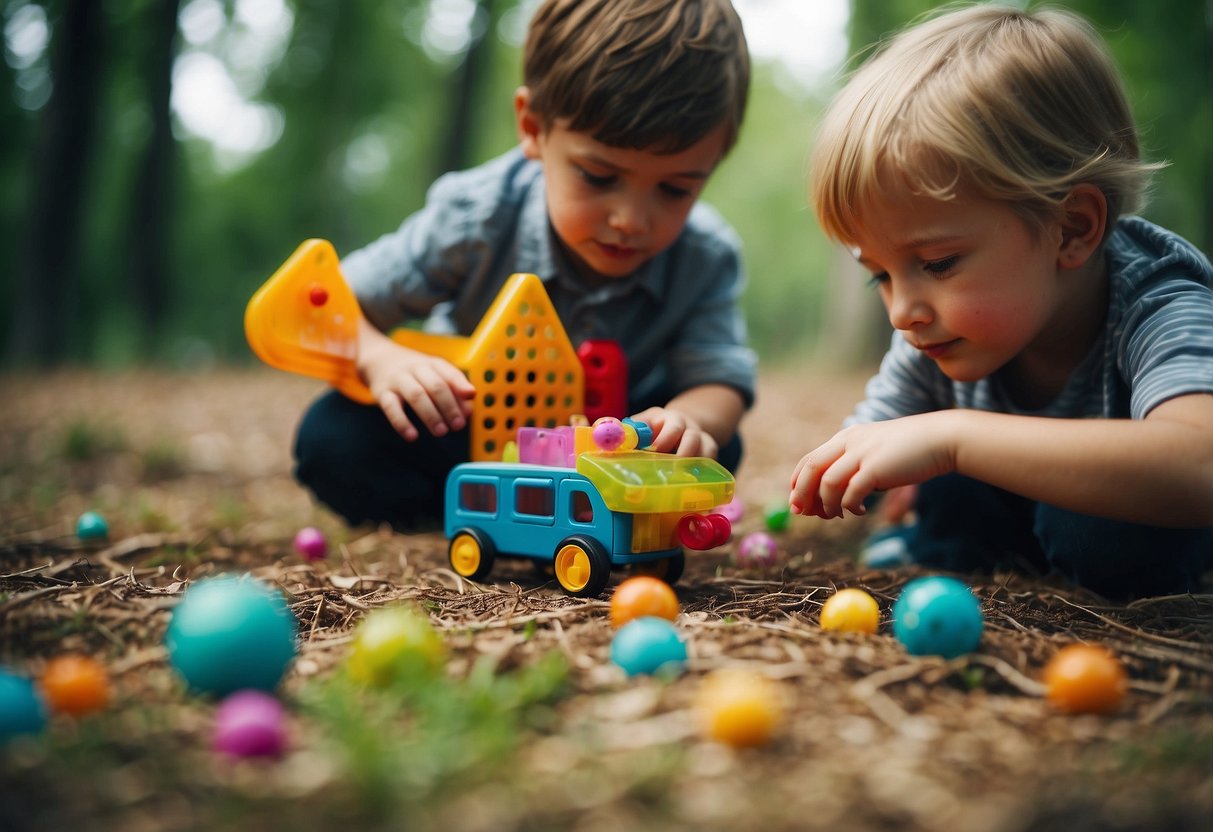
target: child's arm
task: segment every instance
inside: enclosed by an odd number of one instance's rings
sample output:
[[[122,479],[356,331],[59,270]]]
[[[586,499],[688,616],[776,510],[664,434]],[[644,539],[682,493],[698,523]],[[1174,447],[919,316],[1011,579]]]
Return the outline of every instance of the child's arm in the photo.
[[[464,374],[444,359],[418,352],[396,343],[363,319],[359,326],[357,367],[362,378],[395,430],[407,441],[415,440],[420,435],[404,411],[406,403],[434,436],[441,436],[464,427],[471,413],[471,402],[475,389]]]
[[[730,441],[736,432],[745,408],[744,398],[735,388],[720,384],[704,384],[689,389],[677,395],[663,407],[653,407],[633,416],[639,420],[647,422],[655,432],[651,450],[663,452],[674,452],[681,456],[703,456],[715,458],[721,445]]]
[[[947,410],[848,427],[800,460],[793,473],[790,505],[795,512],[827,518],[864,513],[863,499],[875,490],[917,483],[952,471],[1028,498],[1080,513],[1167,527],[1213,527],[1213,394],[1189,394],[1157,405],[1143,420],[1061,419],[1029,417],[970,410]]]

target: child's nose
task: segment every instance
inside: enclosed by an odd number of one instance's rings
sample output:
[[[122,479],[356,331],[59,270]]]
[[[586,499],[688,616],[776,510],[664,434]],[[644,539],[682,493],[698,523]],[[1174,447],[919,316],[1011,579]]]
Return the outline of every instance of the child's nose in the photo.
[[[890,322],[896,330],[907,330],[919,325],[929,323],[933,317],[932,309],[926,298],[906,287],[894,287],[890,284],[892,288],[888,289],[888,314]]]
[[[641,201],[635,200],[621,200],[612,207],[609,222],[612,228],[623,234],[631,236],[641,235],[648,230],[648,211]]]

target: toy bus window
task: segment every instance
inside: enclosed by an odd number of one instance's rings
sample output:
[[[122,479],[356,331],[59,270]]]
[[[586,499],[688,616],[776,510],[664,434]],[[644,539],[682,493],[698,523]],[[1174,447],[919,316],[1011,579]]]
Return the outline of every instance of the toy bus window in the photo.
[[[520,483],[516,486],[515,495],[515,510],[520,514],[541,517],[553,517],[555,512],[554,490],[551,485],[544,485],[524,484]]]
[[[460,508],[467,511],[478,512],[493,514],[497,512],[497,490],[493,483],[469,481],[460,482],[459,495]]]
[[[570,511],[570,515],[573,521],[579,523],[592,523],[594,518],[594,513],[592,504],[587,493],[583,491],[572,491],[570,495],[571,500]]]

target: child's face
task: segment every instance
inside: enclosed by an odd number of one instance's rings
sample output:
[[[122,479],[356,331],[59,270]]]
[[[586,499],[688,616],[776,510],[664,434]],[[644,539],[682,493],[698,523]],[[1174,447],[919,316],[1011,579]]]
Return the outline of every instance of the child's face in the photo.
[[[862,216],[863,230],[855,242],[859,261],[872,272],[890,321],[909,343],[931,358],[951,380],[976,381],[1021,358],[1024,368],[1072,354],[1071,334],[1089,331],[1072,318],[1081,307],[1066,273],[1059,268],[1060,227],[1052,224],[1037,236],[1007,204],[960,191],[950,202],[909,193],[906,189],[893,187],[865,209]]]
[[[673,154],[660,154],[645,150],[623,149],[602,144],[585,133],[570,131],[559,122],[543,130],[523,134],[523,149],[529,157],[543,162],[550,220],[560,240],[581,267],[600,277],[617,278],[626,276],[672,244],[681,233],[689,213],[721,157],[724,140],[723,126],[687,149]]]

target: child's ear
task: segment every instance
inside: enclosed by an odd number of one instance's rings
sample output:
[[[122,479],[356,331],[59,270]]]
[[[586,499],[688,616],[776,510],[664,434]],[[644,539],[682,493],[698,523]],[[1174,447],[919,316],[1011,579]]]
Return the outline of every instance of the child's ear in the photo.
[[[540,142],[543,126],[542,120],[534,112],[531,108],[531,93],[525,85],[515,90],[514,101],[514,108],[516,119],[516,126],[521,146],[525,156],[530,159],[540,159]]]
[[[1090,184],[1081,184],[1074,187],[1065,199],[1061,224],[1061,242],[1058,253],[1058,266],[1063,269],[1075,269],[1083,266],[1099,248],[1104,236],[1107,222],[1107,198],[1099,188]]]

